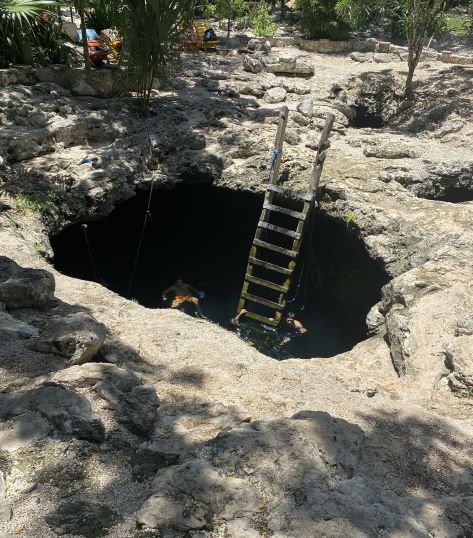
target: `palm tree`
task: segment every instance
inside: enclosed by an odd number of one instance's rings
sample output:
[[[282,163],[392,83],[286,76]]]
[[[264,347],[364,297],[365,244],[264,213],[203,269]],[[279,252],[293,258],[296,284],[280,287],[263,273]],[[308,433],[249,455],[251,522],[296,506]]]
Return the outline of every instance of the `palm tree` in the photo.
[[[192,4],[191,0],[123,0],[123,8],[119,16],[118,28],[124,38],[125,48],[124,53],[130,79],[140,98],[143,111],[147,110],[154,78],[164,78],[169,71],[169,67],[177,60],[181,38],[185,26],[183,22],[189,15]]]
[[[60,5],[59,2],[48,0],[0,0],[0,34],[5,42],[1,45],[18,49],[18,56],[21,62],[28,64],[33,63],[32,48],[28,32],[33,26],[37,17],[54,7]]]
[[[87,38],[85,15],[86,0],[73,0],[73,4],[79,15],[81,22],[81,28],[83,55],[84,59],[85,69],[90,69],[91,67],[89,55],[88,51]]]

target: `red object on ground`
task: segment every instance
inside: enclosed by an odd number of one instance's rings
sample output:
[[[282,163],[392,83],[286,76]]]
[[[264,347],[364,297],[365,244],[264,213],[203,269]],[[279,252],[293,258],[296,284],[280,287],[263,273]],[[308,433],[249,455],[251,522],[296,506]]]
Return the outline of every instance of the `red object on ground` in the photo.
[[[105,47],[104,43],[100,40],[88,40],[87,43],[89,55],[91,62],[95,64],[102,62],[109,64],[108,51]]]

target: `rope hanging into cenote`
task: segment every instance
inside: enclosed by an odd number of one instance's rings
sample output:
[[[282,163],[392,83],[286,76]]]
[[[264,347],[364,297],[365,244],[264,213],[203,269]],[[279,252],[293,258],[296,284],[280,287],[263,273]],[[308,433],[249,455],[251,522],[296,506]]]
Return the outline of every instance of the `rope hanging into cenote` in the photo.
[[[88,237],[87,233],[87,229],[88,225],[86,224],[82,224],[82,228],[84,233],[88,253],[95,280],[97,282],[99,282],[98,276],[95,263],[93,257]]]
[[[131,273],[127,293],[127,297],[130,298],[131,291],[133,284],[136,271],[140,254],[148,218],[151,219],[151,213],[150,211],[154,186],[154,176],[152,174],[148,200],[141,231],[137,249]],[[144,122],[145,127],[147,131],[149,150],[149,154],[148,161],[151,161],[153,154],[153,146],[149,122],[149,111],[148,109]]]

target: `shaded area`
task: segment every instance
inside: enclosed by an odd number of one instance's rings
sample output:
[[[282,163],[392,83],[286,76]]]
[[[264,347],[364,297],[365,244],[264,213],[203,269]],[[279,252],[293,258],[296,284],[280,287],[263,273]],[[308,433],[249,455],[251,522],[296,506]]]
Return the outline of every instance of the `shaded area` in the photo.
[[[146,307],[159,308],[171,306],[161,300],[162,291],[180,277],[206,293],[201,303],[205,315],[214,322],[225,324],[235,313],[246,268],[249,251],[260,214],[262,202],[262,196],[212,187],[207,184],[181,184],[171,191],[155,191],[130,296]],[[291,342],[288,355],[300,357],[331,356],[347,350],[366,337],[365,317],[371,306],[379,300],[381,287],[387,279],[368,256],[361,241],[357,241],[345,226],[317,214],[313,237],[306,233],[306,243],[294,280],[294,288],[289,295],[288,310],[293,310],[309,329],[309,333]],[[80,224],[71,226],[52,240],[57,269],[77,278],[95,280],[94,272],[87,248],[86,233],[98,279],[117,293],[126,296],[149,194],[139,191],[136,197],[122,204],[105,220],[89,223],[85,230]],[[193,313],[191,305],[187,313]]]

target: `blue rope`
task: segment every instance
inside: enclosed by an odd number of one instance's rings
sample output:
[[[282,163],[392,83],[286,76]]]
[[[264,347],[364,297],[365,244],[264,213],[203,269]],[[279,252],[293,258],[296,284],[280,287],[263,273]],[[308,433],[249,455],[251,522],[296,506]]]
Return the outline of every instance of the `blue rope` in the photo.
[[[272,167],[273,167],[276,161],[278,156],[282,154],[282,149],[280,149],[274,148],[272,152]]]

